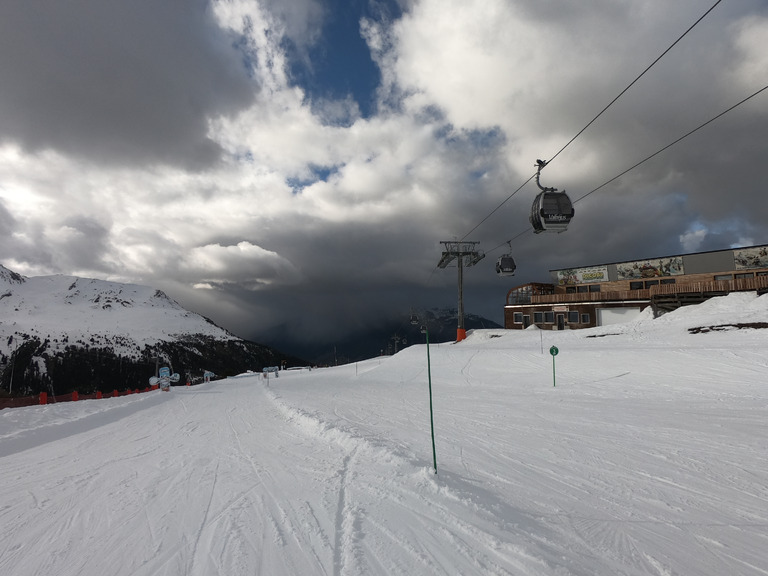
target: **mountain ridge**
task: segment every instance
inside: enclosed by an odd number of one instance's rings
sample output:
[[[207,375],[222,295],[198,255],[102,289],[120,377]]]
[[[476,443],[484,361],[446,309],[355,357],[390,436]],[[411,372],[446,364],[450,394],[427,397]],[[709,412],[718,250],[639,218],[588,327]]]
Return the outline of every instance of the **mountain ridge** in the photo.
[[[9,393],[36,393],[43,390],[55,393],[106,391],[144,386],[159,364],[169,364],[182,375],[183,382],[200,380],[207,370],[225,376],[274,365],[303,365],[305,361],[261,344],[241,339],[203,316],[187,310],[160,290],[147,286],[63,275],[25,277],[0,265],[0,388]]]

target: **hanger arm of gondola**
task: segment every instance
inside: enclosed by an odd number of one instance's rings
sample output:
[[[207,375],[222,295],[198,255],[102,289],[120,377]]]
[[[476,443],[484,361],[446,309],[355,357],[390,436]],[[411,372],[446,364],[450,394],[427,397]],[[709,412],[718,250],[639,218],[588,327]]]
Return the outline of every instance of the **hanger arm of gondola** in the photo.
[[[558,188],[549,187],[545,187],[540,184],[540,177],[541,171],[548,163],[548,162],[537,158],[536,163],[537,170],[536,177],[536,183],[539,188],[544,192],[556,192]]]

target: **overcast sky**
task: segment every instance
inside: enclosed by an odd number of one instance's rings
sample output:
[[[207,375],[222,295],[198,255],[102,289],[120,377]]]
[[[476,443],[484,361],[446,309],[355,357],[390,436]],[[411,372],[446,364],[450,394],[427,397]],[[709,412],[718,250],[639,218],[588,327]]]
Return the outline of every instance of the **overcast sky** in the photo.
[[[593,0],[582,2],[503,0],[186,0],[28,0],[0,3],[0,264],[27,276],[58,273],[152,285],[240,336],[261,341],[277,326],[309,339],[332,339],[410,309],[457,306],[456,269],[435,270],[444,240],[476,240],[488,256],[464,275],[465,310],[501,322],[507,289],[527,281],[549,281],[551,269],[768,243],[768,90],[575,205],[576,215],[566,233],[533,235],[527,217],[537,189],[533,180],[499,207],[533,172],[536,159],[550,159],[713,4],[715,0]],[[768,1],[725,0],[542,172],[542,184],[567,190],[573,201],[768,84]],[[510,247],[519,267],[516,277],[497,279],[493,264]]]

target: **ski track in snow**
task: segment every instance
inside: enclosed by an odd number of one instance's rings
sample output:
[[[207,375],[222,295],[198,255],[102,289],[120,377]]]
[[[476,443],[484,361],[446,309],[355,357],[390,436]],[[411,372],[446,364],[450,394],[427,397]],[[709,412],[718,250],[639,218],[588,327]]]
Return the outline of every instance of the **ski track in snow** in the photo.
[[[590,331],[555,333],[478,331],[463,343],[431,348],[437,475],[432,470],[425,346],[412,346],[394,356],[336,368],[281,373],[279,378],[240,378],[130,397],[0,411],[0,574],[153,576],[226,574],[313,575],[481,574],[498,575],[768,575],[768,363],[764,358],[768,330],[693,335],[666,319]],[[556,387],[552,381],[551,344],[558,346]],[[695,325],[690,310],[680,316]]]

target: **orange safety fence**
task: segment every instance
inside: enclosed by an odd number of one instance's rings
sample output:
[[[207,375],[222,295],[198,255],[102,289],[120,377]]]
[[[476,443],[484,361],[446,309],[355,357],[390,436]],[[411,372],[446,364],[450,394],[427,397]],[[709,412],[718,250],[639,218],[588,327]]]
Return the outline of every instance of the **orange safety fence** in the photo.
[[[0,398],[0,409],[31,406],[91,399],[98,399],[122,396],[147,392],[158,389],[158,385],[154,385],[141,389],[131,389],[120,391],[114,390],[110,393],[105,394],[100,391],[90,394],[81,394],[76,391],[66,394],[51,396],[46,392],[42,392],[37,395],[31,396],[20,397]]]

